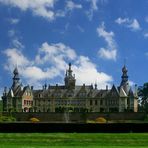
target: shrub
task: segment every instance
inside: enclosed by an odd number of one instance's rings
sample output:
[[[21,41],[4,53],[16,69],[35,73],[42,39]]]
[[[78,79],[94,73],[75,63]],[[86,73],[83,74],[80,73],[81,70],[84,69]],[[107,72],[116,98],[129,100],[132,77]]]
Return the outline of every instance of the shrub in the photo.
[[[9,122],[16,121],[16,119],[14,117],[10,116],[0,116],[0,122]]]
[[[31,122],[39,122],[40,120],[34,117],[33,117],[29,119]]]
[[[95,121],[93,120],[87,120],[86,123],[95,123]]]
[[[99,117],[95,119],[95,122],[98,123],[106,123],[108,121],[106,119],[102,117]]]

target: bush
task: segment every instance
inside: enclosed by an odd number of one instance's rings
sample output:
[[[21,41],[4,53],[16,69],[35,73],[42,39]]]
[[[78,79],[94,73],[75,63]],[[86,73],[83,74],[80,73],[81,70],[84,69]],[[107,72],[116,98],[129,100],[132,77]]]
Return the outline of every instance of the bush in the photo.
[[[29,119],[31,122],[39,122],[40,120],[34,117]]]
[[[95,119],[95,122],[98,123],[106,123],[108,121],[106,119],[102,117],[99,117]]]
[[[95,121],[93,120],[87,120],[86,123],[95,123]]]
[[[10,122],[15,121],[17,120],[13,117],[9,116],[0,116],[0,122]]]

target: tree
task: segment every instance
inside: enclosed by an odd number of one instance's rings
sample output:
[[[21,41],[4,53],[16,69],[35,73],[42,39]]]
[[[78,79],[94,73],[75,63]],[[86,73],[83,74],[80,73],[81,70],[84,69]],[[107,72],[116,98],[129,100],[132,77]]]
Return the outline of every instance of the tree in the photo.
[[[146,83],[144,83],[142,87],[141,85],[138,89],[138,95],[140,98],[140,106],[141,110],[147,112],[148,114],[148,82]]]

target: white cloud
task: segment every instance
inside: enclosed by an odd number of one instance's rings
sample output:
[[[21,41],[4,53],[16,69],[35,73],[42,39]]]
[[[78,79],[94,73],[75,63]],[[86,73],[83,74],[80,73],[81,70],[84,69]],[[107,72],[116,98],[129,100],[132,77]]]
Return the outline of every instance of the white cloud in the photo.
[[[82,5],[81,4],[77,4],[70,0],[71,1],[67,1],[66,6],[67,9],[70,10],[77,9],[81,9],[82,7]]]
[[[102,58],[104,58],[110,60],[116,60],[117,50],[113,49],[114,50],[110,50],[102,48],[98,51],[99,56]]]
[[[34,15],[40,16],[45,18],[49,20],[50,21],[54,19],[55,15],[52,9],[54,6],[54,2],[55,4],[56,0],[0,0],[0,4],[1,3],[15,7],[17,7],[23,11],[30,10],[31,10]]]
[[[114,39],[114,32],[110,31],[112,32],[108,32],[105,30],[105,26],[103,22],[97,29],[97,34],[98,32],[99,37],[103,37],[107,44],[107,47],[105,48],[100,48],[99,52],[98,50],[98,55],[102,58],[110,60],[116,60],[117,56],[117,52],[116,43]]]
[[[9,21],[10,23],[16,25],[14,24],[18,24],[20,20],[16,18],[10,18]]]
[[[96,65],[92,62],[91,62],[89,58],[84,56],[80,56],[73,67],[74,71],[74,72],[76,75],[76,79],[78,84],[82,84],[84,83],[90,85],[88,84],[95,83],[97,80],[98,84],[98,88],[105,88],[106,85],[110,85],[111,80],[112,82],[112,77],[106,74],[107,73],[100,72],[97,70]]]
[[[120,17],[114,21],[116,22],[116,23],[120,25],[124,25],[125,27],[129,28],[133,31],[137,31],[141,29],[140,25],[137,19],[121,18]]]
[[[94,11],[97,11],[98,9],[98,5],[97,7],[98,0],[87,0],[90,4],[90,9],[87,11],[86,12],[87,15],[90,21],[91,21],[93,17]]]
[[[119,18],[115,20],[116,23],[121,24],[129,22],[129,20],[130,19],[126,18],[121,19],[123,18]]]
[[[22,54],[22,52],[15,48],[9,48],[11,49],[7,49],[3,52],[7,57],[7,62],[5,66],[6,69],[12,71],[13,69],[16,65],[19,66],[26,66],[30,63],[28,59]]]
[[[103,37],[108,44],[108,46],[111,46],[109,47],[114,48],[115,46],[115,42],[113,38],[114,37],[114,33],[111,31],[112,32],[108,32],[105,30],[105,26],[103,22],[100,27],[99,25],[98,29],[97,27],[97,32],[99,36],[99,37]]]
[[[134,31],[142,29],[140,27],[140,26],[139,22],[135,19],[134,18],[132,22],[129,26],[129,28],[133,29]]]
[[[90,8],[87,12],[86,10],[86,13],[90,21],[92,20],[93,16],[95,11],[98,11],[98,5],[101,4],[99,5],[104,5],[109,1],[107,0],[88,0],[86,1],[90,3]]]
[[[49,61],[49,59],[53,62],[51,63],[56,63],[60,65],[60,61],[62,64],[62,60],[63,62],[65,58],[68,58],[69,60],[73,60],[77,57],[76,56],[75,50],[67,46],[66,46],[62,43],[52,44],[50,45],[46,42],[42,44],[41,48],[39,48],[39,52],[37,56],[36,57],[36,62],[40,64],[44,64]]]
[[[98,10],[98,5],[97,7],[98,0],[90,0],[91,4],[91,8],[94,10]]]
[[[75,53],[75,50],[69,47],[62,43],[53,44],[49,44],[46,42],[42,44],[42,45],[38,50],[38,52],[34,58],[33,60],[29,60],[26,56],[23,55],[22,51],[21,51],[17,49],[8,49],[4,51],[4,52],[7,57],[7,61],[5,65],[6,69],[12,72],[15,65],[17,64],[18,66],[19,71],[22,77],[25,81],[26,83],[29,82],[29,84],[37,86],[43,84],[40,82],[45,82],[46,79],[51,80],[57,77],[60,77],[63,81],[65,71],[68,67],[67,61],[73,61],[73,66],[72,64],[73,72],[76,74],[77,84],[84,84],[82,83],[88,84],[95,83],[97,79],[98,80],[99,88],[104,87],[108,84],[109,86],[111,81],[112,83],[112,77],[109,75],[105,73],[101,72],[98,71],[95,64],[87,57],[80,55],[80,56]]]

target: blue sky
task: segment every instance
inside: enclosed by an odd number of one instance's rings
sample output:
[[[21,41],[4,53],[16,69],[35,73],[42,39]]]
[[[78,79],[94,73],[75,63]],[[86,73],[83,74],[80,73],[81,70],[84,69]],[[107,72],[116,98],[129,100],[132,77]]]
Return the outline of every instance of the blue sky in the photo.
[[[121,70],[125,60],[128,71],[129,78],[131,85],[136,84],[141,85],[147,81],[148,70],[146,65],[148,61],[148,0],[123,0],[125,1],[117,0],[40,0],[0,0],[0,62],[1,66],[0,75],[0,88],[1,92],[4,86],[11,86],[12,80],[12,71],[17,64],[20,74],[22,83],[25,85],[35,85],[35,87],[41,87],[45,82],[49,84],[63,84],[63,78],[69,62],[72,62],[74,72],[77,80],[77,84],[87,83],[85,84],[97,83],[99,88],[103,88],[107,85],[119,85],[121,80]]]

